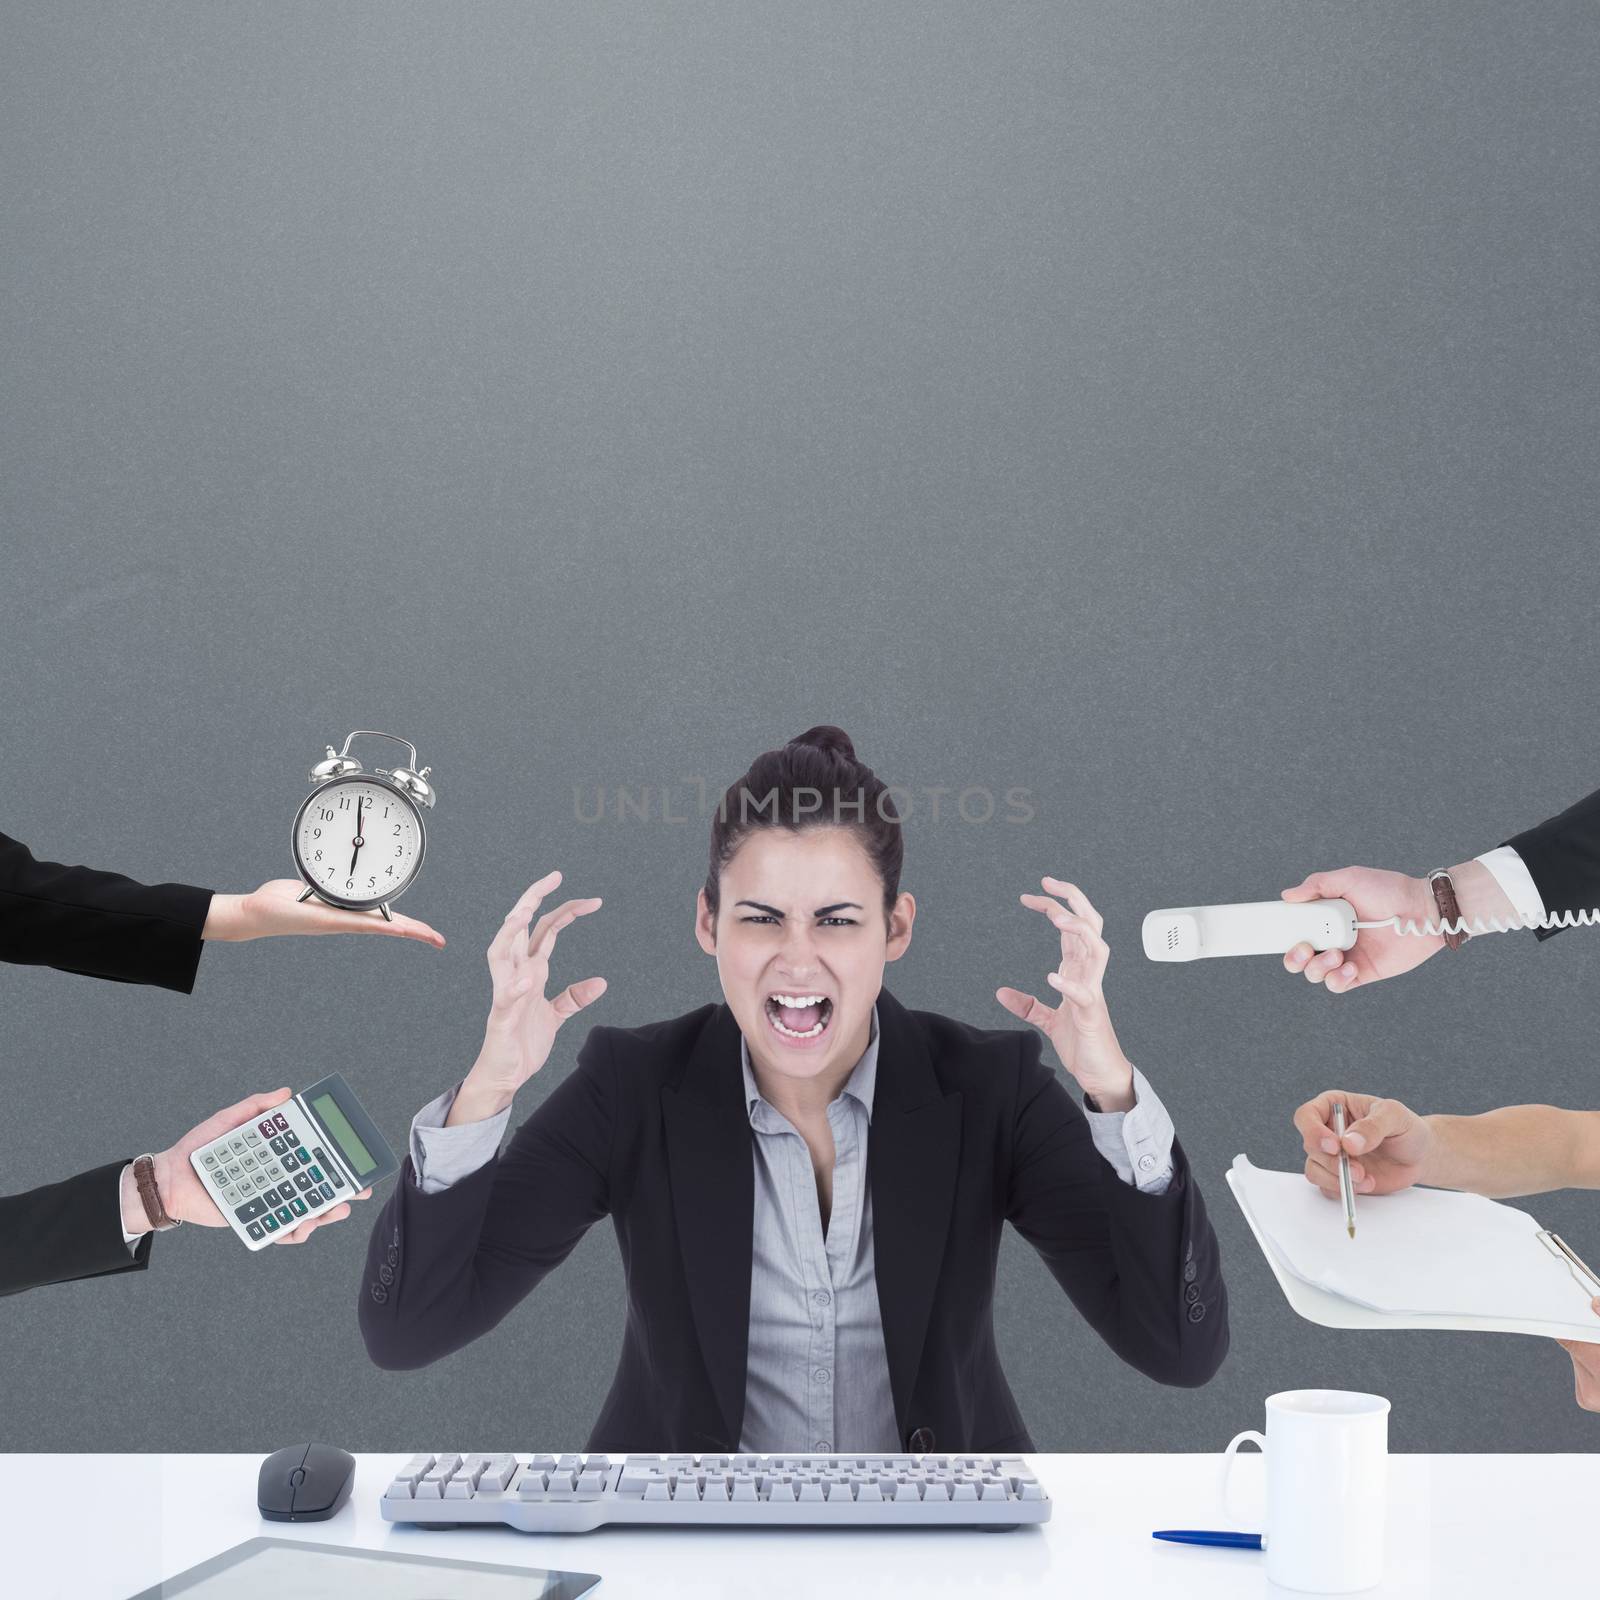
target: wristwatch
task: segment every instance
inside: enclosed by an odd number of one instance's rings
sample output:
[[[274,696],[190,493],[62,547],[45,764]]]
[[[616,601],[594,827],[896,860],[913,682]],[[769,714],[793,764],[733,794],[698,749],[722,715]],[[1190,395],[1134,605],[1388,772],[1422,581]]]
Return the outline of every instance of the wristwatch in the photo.
[[[134,1179],[148,1220],[155,1231],[167,1231],[182,1224],[181,1219],[173,1218],[166,1213],[155,1177],[153,1155],[146,1153],[137,1157],[133,1164]]]
[[[1462,923],[1462,918],[1452,879],[1448,869],[1435,869],[1428,874],[1428,881],[1441,917],[1446,925],[1441,931],[1447,948],[1454,952],[1471,936],[1463,930],[1452,931],[1449,925]]]

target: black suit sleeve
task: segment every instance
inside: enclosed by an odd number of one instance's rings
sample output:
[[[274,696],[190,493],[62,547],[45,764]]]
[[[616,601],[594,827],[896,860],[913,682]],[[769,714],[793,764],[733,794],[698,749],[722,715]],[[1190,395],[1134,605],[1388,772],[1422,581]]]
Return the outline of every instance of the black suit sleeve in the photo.
[[[1556,913],[1600,908],[1600,791],[1595,792],[1557,815],[1503,842],[1515,849],[1528,868],[1547,911]],[[1535,930],[1540,941],[1552,937],[1561,929],[1545,928]]]
[[[37,860],[22,843],[0,833],[0,961],[39,965],[115,981],[155,985],[191,993],[203,946],[202,933],[213,891],[179,883],[146,885],[119,874]]]
[[[126,1244],[121,1225],[120,1174],[130,1158],[125,1158],[57,1183],[0,1199],[0,1295],[12,1294],[53,1282],[143,1270],[147,1267],[153,1233],[142,1234],[134,1251]]]
[[[1219,1248],[1198,1187],[1179,1143],[1173,1141],[1173,1175],[1163,1195],[1147,1194],[1124,1182],[1094,1146],[1087,1119],[1055,1071],[1043,1063],[1038,1034],[1020,1034],[1022,1053],[1006,1216],[1035,1250],[1086,1320],[1124,1361],[1161,1383],[1193,1387],[1206,1383],[1217,1371],[1229,1347],[1227,1294],[1221,1273]]]
[[[586,1037],[575,1068],[518,1129],[504,1152],[446,1190],[427,1195],[419,1187],[408,1155],[395,1188],[373,1227],[359,1297],[359,1326],[369,1354],[378,1366],[393,1369],[420,1368],[466,1345],[492,1328],[572,1251],[588,1228],[610,1210],[610,1156],[615,1115],[615,1071],[603,1027],[595,1026]]]

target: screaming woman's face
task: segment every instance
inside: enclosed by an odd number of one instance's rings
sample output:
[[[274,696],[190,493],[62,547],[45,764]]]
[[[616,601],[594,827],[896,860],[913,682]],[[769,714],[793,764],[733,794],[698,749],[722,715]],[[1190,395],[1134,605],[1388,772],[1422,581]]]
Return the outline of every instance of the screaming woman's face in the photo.
[[[723,994],[741,1029],[755,1064],[771,1073],[802,1079],[847,1075],[868,1046],[871,1016],[887,961],[898,959],[909,945],[916,903],[902,891],[887,922],[883,911],[883,885],[856,833],[848,826],[826,823],[793,830],[777,825],[760,826],[747,835],[721,873],[719,913],[713,923],[703,889],[698,895],[696,936],[703,949],[716,957]]]

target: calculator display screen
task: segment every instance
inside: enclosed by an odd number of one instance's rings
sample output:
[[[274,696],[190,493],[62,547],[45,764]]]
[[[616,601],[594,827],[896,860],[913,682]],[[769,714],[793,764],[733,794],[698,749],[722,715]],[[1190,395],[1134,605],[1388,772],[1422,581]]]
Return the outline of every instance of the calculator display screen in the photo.
[[[354,1173],[359,1177],[375,1169],[377,1161],[359,1137],[331,1094],[324,1093],[310,1101],[310,1105],[344,1155]]]

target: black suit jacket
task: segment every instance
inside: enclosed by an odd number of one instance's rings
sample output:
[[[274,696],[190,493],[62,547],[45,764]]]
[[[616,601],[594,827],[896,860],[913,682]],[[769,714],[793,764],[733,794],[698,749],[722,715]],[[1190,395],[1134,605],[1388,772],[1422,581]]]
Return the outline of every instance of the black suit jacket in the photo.
[[[740,1440],[744,1407],[753,1229],[752,1135],[743,1096],[737,1021],[721,1003],[643,1028],[591,1027],[574,1068],[522,1125],[499,1157],[442,1193],[422,1194],[409,1161],[372,1232],[358,1306],[361,1330],[370,1355],[383,1368],[418,1368],[459,1349],[494,1326],[568,1254],[591,1224],[609,1213],[621,1250],[629,1305],[619,1364],[587,1448],[732,1453]],[[997,1254],[1007,1220],[1032,1244],[1081,1314],[1127,1363],[1164,1384],[1201,1385],[1215,1373],[1228,1347],[1228,1308],[1216,1239],[1181,1147],[1167,1193],[1154,1197],[1122,1182],[1094,1148],[1086,1119],[1058,1072],[1044,1063],[1038,1032],[982,1030],[937,1013],[905,1009],[885,988],[878,996],[880,1045],[868,1151],[878,1295],[899,1434],[907,1451],[1030,1451],[1034,1447],[999,1365],[991,1313]]]
[[[1600,908],[1600,790],[1540,824],[1503,842],[1515,848],[1528,868],[1547,911],[1556,913]],[[1535,930],[1540,940],[1552,937],[1561,929],[1548,928]]]
[[[145,1233],[131,1251],[122,1233],[119,1185],[121,1171],[132,1157],[126,1157],[72,1178],[16,1195],[0,1196],[0,1295],[12,1294],[48,1283],[145,1269],[154,1233]]]
[[[115,981],[156,985],[191,993],[203,945],[201,936],[213,891],[179,883],[146,885],[119,874],[37,860],[22,843],[0,833],[0,961],[41,965]]]

